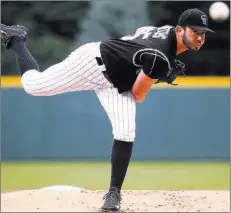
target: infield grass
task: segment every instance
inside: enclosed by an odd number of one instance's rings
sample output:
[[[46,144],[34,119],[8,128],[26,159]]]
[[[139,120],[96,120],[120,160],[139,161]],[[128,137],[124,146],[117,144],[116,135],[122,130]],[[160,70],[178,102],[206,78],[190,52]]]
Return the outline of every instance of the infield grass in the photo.
[[[228,162],[137,162],[131,161],[124,184],[122,189],[148,189],[152,190],[163,189],[186,190],[190,190],[194,189],[199,190],[230,190],[230,167]],[[81,187],[88,189],[108,189],[110,177],[110,166],[109,162],[57,162],[1,162],[1,190],[2,192],[26,189],[35,189],[55,185],[71,185]]]

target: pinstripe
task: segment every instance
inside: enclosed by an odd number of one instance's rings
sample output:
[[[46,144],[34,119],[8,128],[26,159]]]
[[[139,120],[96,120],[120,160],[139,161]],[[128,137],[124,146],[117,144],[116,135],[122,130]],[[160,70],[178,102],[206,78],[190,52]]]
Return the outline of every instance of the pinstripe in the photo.
[[[105,77],[102,72],[105,70],[105,65],[99,66],[95,58],[96,56],[100,56],[99,43],[91,43],[83,46],[71,53],[71,55],[62,62],[51,67],[41,73],[35,70],[27,71],[22,77],[22,83],[25,90],[34,95],[53,95],[67,92],[85,90],[94,90],[101,104],[105,110],[111,123],[113,135],[115,139],[129,142],[134,141],[135,133],[135,102],[130,92],[126,92],[120,95],[117,90]]]
[[[124,105],[123,101],[124,103],[124,98],[122,98],[122,118],[123,120],[122,121],[123,125],[122,125],[125,132],[127,131],[125,124],[125,121],[124,121],[126,113],[125,115],[124,112]],[[125,138],[127,137],[125,136],[124,136]]]
[[[66,73],[70,70],[75,68],[85,60],[85,59],[80,61],[80,63],[76,64],[75,63],[80,55],[81,55],[80,58],[81,59],[86,55],[80,51],[78,51],[79,53],[80,54],[74,57],[73,58],[73,54],[72,54],[62,62],[54,65],[50,67],[39,75],[39,80],[38,78],[34,79],[32,75],[32,78],[28,78],[28,81],[36,81],[41,80],[45,78],[45,81],[48,78],[53,77],[53,71],[57,71],[56,67],[60,66],[62,69],[59,70],[57,77],[61,76]],[[70,64],[70,62],[72,59],[73,61]],[[86,50],[87,54],[89,54]],[[64,71],[64,73],[61,72]],[[74,59],[76,60],[73,60]],[[70,69],[67,69],[68,68]]]
[[[47,90],[47,92],[53,90],[51,89],[56,89],[62,87],[62,86],[67,84],[71,82],[75,82],[74,83],[69,86],[73,86],[71,85],[78,83],[78,81],[76,83],[75,81],[75,77],[66,82],[67,81],[63,81],[65,80],[69,79],[67,78],[70,77],[76,74],[76,73],[73,72],[73,73],[66,78],[62,79],[59,79],[59,81],[54,81],[54,83],[49,85],[46,85],[45,87],[45,85],[41,88],[39,89],[37,88],[33,90],[39,90],[51,87],[55,85],[59,86],[58,87],[54,87],[50,89],[52,90]],[[84,80],[85,77],[83,78],[80,77],[84,76],[85,72],[82,73],[82,74],[77,77],[81,79],[79,81],[80,81]],[[52,83],[51,79],[49,79],[45,82],[42,83],[44,83],[49,82],[47,83]],[[94,64],[93,66],[88,69],[90,69],[94,67],[96,65]],[[84,66],[84,65],[79,69],[81,70]],[[56,84],[61,83],[63,84],[58,85]],[[53,79],[55,80],[58,78]],[[67,73],[66,71],[65,75]],[[36,85],[37,87],[37,84]]]
[[[119,125],[118,121],[116,117],[117,113],[115,111],[115,107],[116,109],[118,105],[115,103],[116,98],[115,97],[117,96],[114,97],[112,93],[114,91],[112,90],[111,89],[111,94],[110,99],[112,99],[109,104],[112,106],[113,114],[112,113],[112,118],[114,121],[115,125],[115,129],[113,128],[114,135],[116,130],[117,130],[119,134],[119,128],[118,123]]]
[[[103,85],[102,86],[106,83],[107,83],[105,78],[102,74],[98,74],[97,79],[99,75],[100,76],[102,77],[96,82],[92,82],[88,85],[84,87],[82,87],[82,90],[86,90],[88,87],[88,89],[92,88],[92,90],[94,86],[98,84],[102,84],[103,81]]]
[[[78,79],[80,80],[76,82],[77,81],[74,81],[75,78],[71,79],[72,80],[68,82],[74,82],[74,83],[69,86],[71,86],[75,84],[79,84],[80,82],[85,82],[83,83],[87,82],[87,80],[88,76],[92,73],[87,72],[90,70],[92,70],[92,68],[96,68],[97,71],[98,67],[96,64],[93,64],[92,66],[87,69],[89,70],[84,71],[82,75],[81,74],[79,78],[79,75],[77,79],[76,77],[76,80]],[[84,84],[80,84],[81,85],[77,85],[81,88],[82,87],[80,86]],[[81,69],[84,67],[80,68]],[[83,78],[80,78],[81,77]]]
[[[102,85],[102,81],[104,85],[107,80],[99,69],[97,65],[97,69],[95,70],[94,70],[86,77],[90,77],[91,79],[90,85]],[[96,80],[96,82],[93,81]],[[95,72],[98,71],[100,72]]]
[[[60,82],[62,82],[63,79],[59,80],[61,81],[56,81],[52,84],[50,85],[46,85],[48,86],[42,85],[44,86],[40,89],[49,87],[53,85],[54,85],[54,83],[56,84]],[[40,83],[43,84],[47,83],[45,82],[52,83],[53,81],[54,74],[50,80],[50,78],[46,79],[47,81]],[[30,86],[34,85],[33,86],[41,85],[36,83],[38,82],[33,83],[35,84],[30,85]],[[77,73],[73,72],[72,74],[67,77],[69,77]],[[42,74],[41,72],[42,76],[44,72],[45,74],[46,72],[45,70]],[[81,78],[81,75],[77,76]],[[66,74],[69,72],[67,72],[63,73]],[[60,73],[58,71],[57,69],[57,73]],[[34,89],[36,90],[39,88]],[[82,68],[84,66],[83,64]],[[31,90],[33,90],[32,87]],[[63,76],[66,77],[65,75]],[[54,71],[56,71],[55,69]],[[40,76],[40,72],[39,74]]]
[[[123,94],[122,103],[122,111],[123,115],[122,113],[123,119],[123,130],[124,128],[123,136],[127,141],[128,139],[126,132],[128,132],[128,129],[126,124],[127,122],[127,116],[128,116],[126,112],[124,112],[124,108],[125,109],[127,104],[126,103],[126,99],[125,101],[126,96],[124,95]]]
[[[118,129],[119,132],[117,133],[120,135],[122,135],[123,131],[122,129],[121,131],[122,127],[120,113],[121,109],[120,111],[120,103],[119,102],[120,98],[118,97],[122,96],[117,93],[115,94],[116,98],[115,99],[117,104],[115,105],[116,107],[116,112],[117,116],[115,117],[117,117]]]
[[[61,74],[62,75],[56,75],[50,76],[53,80],[55,80],[59,78],[60,77],[64,77],[65,80],[65,77],[70,77],[76,74],[75,72],[74,72],[69,75],[66,75],[71,72],[69,71],[75,71],[76,70],[77,72],[81,71],[81,70],[85,65],[89,63],[88,59],[87,61],[84,60],[88,58],[87,57],[82,61],[80,62],[85,62],[84,64],[82,63],[82,66],[80,68],[76,69],[76,68],[80,63],[74,67],[74,69],[72,70],[72,67],[69,67],[69,68],[66,72]],[[50,80],[52,79],[48,78],[47,77],[46,81],[40,83],[42,84],[43,83],[50,83]],[[62,79],[58,81],[54,81],[58,83],[62,81],[64,79]],[[58,69],[57,72],[54,73],[57,74],[55,73],[60,74],[58,71]],[[56,71],[55,69],[51,71]],[[38,84],[36,83],[36,85],[40,85]],[[81,73],[84,74],[84,73],[85,72]],[[81,75],[78,76],[81,77]],[[47,72],[42,72],[45,73]],[[48,85],[51,86],[53,85]],[[55,76],[55,78],[53,77]]]
[[[123,98],[124,100],[123,94],[119,95],[118,93],[117,95],[119,102],[119,107],[118,105],[119,113],[118,111],[119,116],[120,130],[121,135],[122,137],[126,137],[125,133],[126,131],[125,127],[124,129],[124,124],[123,109]]]
[[[128,121],[132,120],[130,117],[130,113],[128,113],[132,111],[131,110],[129,106],[130,101],[129,100],[129,92],[128,95],[126,97],[126,103],[127,107],[126,105],[127,113],[126,113],[128,117],[127,121],[128,119]],[[130,129],[130,122],[127,122],[127,128],[129,132]]]
[[[107,91],[111,89],[109,88],[107,88],[105,92],[106,94],[107,104],[108,108],[108,112],[109,118],[110,119],[112,123],[112,128],[114,126],[114,122],[111,116],[112,114],[110,104],[110,93]],[[105,106],[104,109],[107,109]],[[101,97],[104,98],[105,98],[105,97]]]
[[[130,92],[126,92],[122,94],[118,94],[117,89],[113,88],[106,88],[96,91],[96,93],[110,120],[112,125],[113,131],[113,135],[115,139],[129,142],[133,142],[135,137],[135,109],[136,105],[131,93]]]
[[[73,53],[66,59],[62,62],[51,67],[41,73],[34,70],[26,72],[22,79],[22,85],[28,89],[26,90],[35,95],[52,95],[72,91],[85,90],[89,89],[96,90],[103,87],[101,85],[107,86],[111,86],[111,83],[106,79],[102,73],[102,69],[105,69],[105,67],[99,66],[94,58],[99,54],[99,44],[92,43],[81,47]],[[78,59],[77,56],[81,56]]]
[[[136,126],[136,105],[135,104],[131,105],[134,107],[132,107],[133,117],[134,115],[134,120],[132,128],[133,128],[135,134]],[[134,97],[133,97],[131,93],[130,96],[133,102],[135,103]]]
[[[72,86],[74,86],[74,85],[79,83],[80,82],[85,80],[87,76],[81,75],[82,78],[77,82],[76,83],[75,78],[71,79],[67,82],[63,81],[64,80],[57,82],[54,83],[56,84],[49,85],[49,86],[38,89],[38,88],[34,90],[37,91],[42,90],[44,91],[38,92],[34,92],[37,94],[41,94],[53,91],[53,92],[57,93],[62,92],[69,91],[73,90]],[[61,85],[57,85],[57,83],[62,83]],[[43,90],[46,88],[47,88],[47,90]],[[52,87],[53,86],[55,85],[55,87]],[[51,86],[52,88],[50,88]],[[83,76],[85,77],[82,77]],[[49,88],[51,89],[48,89]]]
[[[136,106],[134,98],[132,94],[130,92],[130,97],[132,104],[133,102],[132,107],[132,118],[134,119],[132,123],[132,128],[131,126],[133,133],[134,131],[134,135],[135,137],[135,132],[136,126],[135,128],[136,124]]]

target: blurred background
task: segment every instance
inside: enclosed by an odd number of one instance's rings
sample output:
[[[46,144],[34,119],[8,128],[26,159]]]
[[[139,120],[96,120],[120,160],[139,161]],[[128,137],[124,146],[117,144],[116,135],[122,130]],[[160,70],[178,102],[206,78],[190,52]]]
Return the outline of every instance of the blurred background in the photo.
[[[144,103],[137,105],[137,133],[132,161],[125,184],[125,188],[134,189],[229,189],[230,129],[230,17],[223,21],[212,20],[209,14],[209,8],[214,1],[144,1],[133,0],[119,1],[101,0],[97,1],[1,1],[1,23],[8,25],[23,25],[30,29],[28,42],[29,49],[38,62],[42,70],[65,59],[74,49],[87,42],[98,41],[113,37],[121,37],[129,34],[133,34],[138,27],[151,25],[158,26],[166,24],[176,26],[178,18],[183,11],[190,8],[197,8],[209,15],[209,27],[217,33],[207,33],[205,45],[199,52],[188,51],[177,57],[187,65],[186,78],[178,78],[185,86],[171,87],[164,85],[153,89]],[[110,157],[112,142],[111,125],[95,94],[90,92],[69,93],[51,97],[31,97],[22,89],[14,56],[11,51],[1,48],[1,118],[2,191],[19,189],[34,188],[57,184],[66,184],[79,185],[86,188],[97,189],[107,188],[110,176]],[[230,9],[230,1],[223,1],[227,5]],[[146,178],[141,185],[140,178]]]
[[[189,8],[198,8],[209,15],[209,8],[213,1],[186,1],[182,2],[160,1],[119,1],[101,0],[99,1],[81,1],[77,2],[69,1],[2,1],[1,6],[1,19],[2,23],[9,25],[19,24],[28,27],[30,31],[28,43],[29,48],[39,63],[42,70],[63,59],[75,48],[87,42],[103,40],[112,37],[121,37],[129,34],[133,34],[138,27],[151,25],[158,26],[166,24],[176,26],[179,17],[182,12]],[[228,76],[230,72],[229,66],[230,56],[230,23],[229,19],[220,23],[213,21],[209,16],[209,26],[217,33],[209,33],[204,46],[202,50],[196,53],[186,52],[180,56],[188,66],[188,70],[187,75],[209,75]],[[11,53],[2,49],[1,67],[2,75],[18,75],[16,64],[12,63],[13,57]],[[230,2],[225,2],[229,6]]]

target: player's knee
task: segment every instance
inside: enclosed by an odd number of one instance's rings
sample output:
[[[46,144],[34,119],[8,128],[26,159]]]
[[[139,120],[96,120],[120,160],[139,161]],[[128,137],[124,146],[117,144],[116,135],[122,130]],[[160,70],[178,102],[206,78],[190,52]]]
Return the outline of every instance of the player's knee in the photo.
[[[127,142],[134,142],[136,134],[135,129],[135,124],[130,123],[130,128],[123,128],[122,131],[120,127],[120,129],[114,128],[113,129],[113,133],[114,139]]]
[[[35,90],[34,87],[32,85],[24,84],[23,87],[26,93],[33,96],[51,96],[52,94],[48,92],[45,91],[45,90],[37,88]]]
[[[23,89],[24,89],[27,94],[34,96],[39,96],[39,94],[35,92],[37,91],[32,88],[34,87],[33,84],[31,82],[27,82],[25,79],[21,81]]]
[[[39,94],[37,93],[34,92],[36,91],[31,90],[29,86],[28,88],[28,85],[23,85],[23,87],[26,93],[33,96],[39,96]]]
[[[30,70],[28,71],[22,75],[21,82],[22,86],[27,94],[29,94],[33,96],[44,96],[44,92],[40,85],[41,84],[37,84],[37,80],[40,76],[39,77],[39,72],[36,70]]]
[[[33,90],[31,90],[31,86],[25,82],[22,81],[22,86],[26,93],[30,95],[35,96],[35,94]]]
[[[127,142],[134,142],[135,138],[135,133],[132,133],[128,134],[114,134],[114,139],[117,140]]]

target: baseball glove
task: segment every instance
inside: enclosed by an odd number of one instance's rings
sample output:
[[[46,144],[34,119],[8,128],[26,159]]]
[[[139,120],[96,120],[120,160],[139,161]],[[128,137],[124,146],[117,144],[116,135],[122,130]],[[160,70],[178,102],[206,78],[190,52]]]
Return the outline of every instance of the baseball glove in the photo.
[[[163,77],[159,79],[155,82],[155,84],[163,82],[165,82],[172,85],[179,85],[173,83],[174,81],[177,77],[178,76],[182,74],[185,76],[186,76],[184,72],[186,70],[185,65],[184,63],[179,60],[177,60],[175,59],[172,64],[172,69],[168,71],[168,72],[165,77]]]

